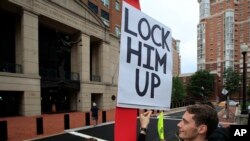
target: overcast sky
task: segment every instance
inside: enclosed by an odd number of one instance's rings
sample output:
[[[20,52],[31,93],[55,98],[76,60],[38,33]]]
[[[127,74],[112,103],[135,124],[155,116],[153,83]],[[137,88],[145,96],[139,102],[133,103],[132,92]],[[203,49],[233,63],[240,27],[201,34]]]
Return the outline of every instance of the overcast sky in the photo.
[[[175,39],[180,40],[180,45],[181,67],[181,73],[191,73],[196,72],[197,68],[197,25],[199,21],[199,5],[197,0],[140,0],[141,11],[142,11],[153,18],[172,29],[172,37]]]

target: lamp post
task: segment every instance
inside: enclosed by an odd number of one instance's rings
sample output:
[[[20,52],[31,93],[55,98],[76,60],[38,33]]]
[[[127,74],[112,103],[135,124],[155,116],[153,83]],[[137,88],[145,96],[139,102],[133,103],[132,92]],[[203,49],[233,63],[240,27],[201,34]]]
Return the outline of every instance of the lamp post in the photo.
[[[240,80],[239,85],[239,94],[238,101],[239,99],[239,104],[241,104],[241,93],[242,91],[241,90],[242,84]]]
[[[246,64],[245,59],[246,61],[245,57],[248,49],[248,47],[245,43],[240,46],[243,57],[243,97],[242,104],[243,102],[242,107],[241,114],[248,114],[248,112],[246,108]]]

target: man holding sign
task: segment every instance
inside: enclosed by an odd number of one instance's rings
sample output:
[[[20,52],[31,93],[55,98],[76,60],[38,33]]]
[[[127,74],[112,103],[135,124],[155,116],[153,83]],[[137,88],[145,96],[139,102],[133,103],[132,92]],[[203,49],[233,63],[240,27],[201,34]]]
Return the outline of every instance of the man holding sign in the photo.
[[[182,117],[182,119],[177,125],[179,129],[178,137],[182,140],[187,141],[212,141],[217,138],[222,139],[224,136],[224,134],[221,134],[220,131],[215,134],[211,134],[217,129],[221,129],[216,127],[218,127],[218,125],[219,121],[216,110],[210,106],[205,104],[200,104],[198,105],[191,105],[187,107],[185,112]],[[145,113],[140,115],[140,124],[141,128],[145,128],[145,132],[150,122],[150,117],[151,113],[147,112]],[[140,131],[140,133],[138,141],[146,141],[146,131],[145,133]],[[161,141],[164,140],[164,134],[162,137],[159,133],[159,137]]]
[[[124,141],[130,140],[131,141],[135,140],[135,135],[131,129],[135,127],[137,123],[136,117],[137,115],[136,109],[147,109],[166,110],[170,108],[172,84],[172,42],[171,31],[169,28],[148,16],[143,13],[139,10],[139,0],[125,0],[123,3],[122,26],[121,31],[121,37],[119,70],[118,91],[115,126],[115,140]],[[137,2],[137,9],[125,2],[127,1],[132,1],[133,6]],[[124,130],[126,130],[127,134],[124,136]]]

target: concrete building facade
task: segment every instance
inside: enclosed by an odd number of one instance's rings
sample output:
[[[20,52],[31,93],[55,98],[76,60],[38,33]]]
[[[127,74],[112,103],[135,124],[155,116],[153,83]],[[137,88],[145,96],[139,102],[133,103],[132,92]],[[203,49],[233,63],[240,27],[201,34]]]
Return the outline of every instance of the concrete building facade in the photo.
[[[0,123],[7,123],[6,131],[8,140],[23,140],[32,138],[43,135],[48,135],[62,133],[65,129],[65,116],[68,116],[69,128],[77,128],[94,124],[90,119],[90,109],[93,102],[95,102],[99,108],[99,116],[98,123],[110,121],[114,121],[117,91],[117,86],[119,62],[120,31],[121,19],[121,12],[122,0],[7,0],[0,0],[0,16],[1,16],[0,29]],[[180,71],[179,46],[179,41],[173,39],[173,74],[178,75]],[[43,133],[37,133],[38,123],[38,119],[42,120]]]
[[[45,112],[66,111],[89,111],[91,104],[94,100],[101,109],[110,109],[115,107],[116,102],[115,98],[117,93],[117,75],[119,48],[119,38],[110,32],[110,29],[104,23],[101,18],[94,14],[85,3],[79,0],[69,1],[54,0],[43,1],[35,0],[31,1],[21,0],[2,0],[0,6],[1,17],[4,17],[0,27],[3,32],[1,32],[0,63],[0,101],[1,107],[8,107],[8,110],[0,109],[1,116],[11,116],[20,115],[24,116],[39,115]]]
[[[37,0],[25,1],[27,0],[2,0],[0,3],[0,14],[3,20],[0,24],[1,31],[0,48],[0,107],[8,107],[8,109],[0,108],[0,117],[17,116],[25,116],[40,115],[44,113],[68,112],[73,111],[88,112],[91,106],[91,103],[96,102],[99,108],[103,110],[114,109],[116,104],[117,85],[119,62],[119,48],[121,17],[121,11],[122,1],[118,0],[111,1],[109,0],[76,0],[72,1],[50,0],[41,1]],[[180,72],[179,40],[173,39],[173,74],[177,76]]]

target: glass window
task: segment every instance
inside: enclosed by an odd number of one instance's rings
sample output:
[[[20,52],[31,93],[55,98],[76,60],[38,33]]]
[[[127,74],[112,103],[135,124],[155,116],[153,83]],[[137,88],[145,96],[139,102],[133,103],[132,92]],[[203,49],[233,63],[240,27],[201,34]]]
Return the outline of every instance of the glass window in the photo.
[[[88,6],[90,10],[96,14],[98,14],[98,6],[89,1],[88,2]]]
[[[115,5],[115,9],[119,11],[120,11],[120,4],[119,0],[116,0]]]
[[[101,18],[105,25],[109,27],[109,13],[103,10],[101,10]]]
[[[109,8],[109,4],[110,6],[109,0],[102,0],[103,5]]]
[[[103,10],[101,10],[101,17],[109,21],[109,13]]]
[[[117,37],[120,37],[121,32],[120,34],[121,30],[120,32],[120,27],[116,26],[115,27],[115,33]]]

